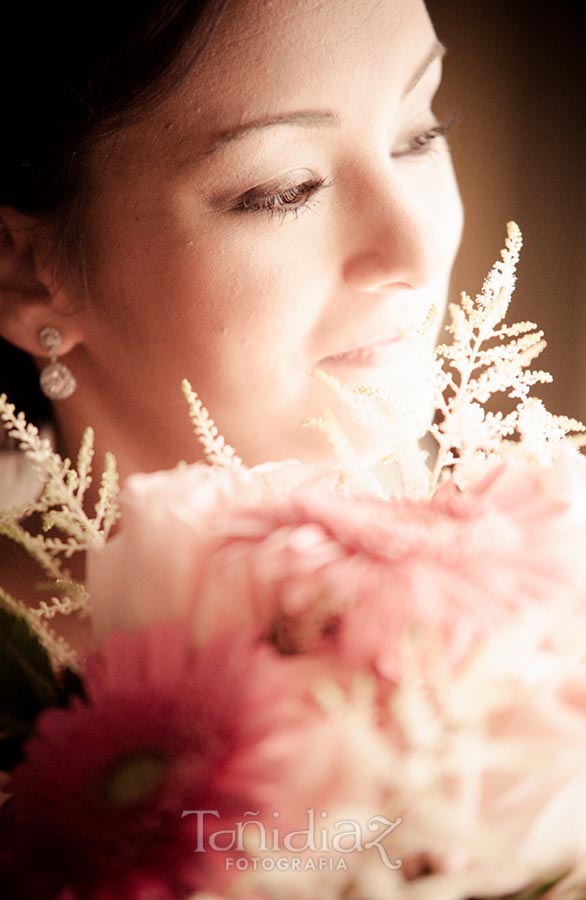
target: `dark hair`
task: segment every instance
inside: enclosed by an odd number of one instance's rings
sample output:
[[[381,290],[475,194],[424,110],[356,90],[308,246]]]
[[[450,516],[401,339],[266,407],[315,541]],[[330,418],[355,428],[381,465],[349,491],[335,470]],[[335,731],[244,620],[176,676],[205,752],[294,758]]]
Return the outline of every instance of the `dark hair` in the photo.
[[[225,3],[220,0],[63,0],[32,2],[13,0],[0,15],[0,204],[53,223],[58,236],[59,266],[83,268],[84,215],[87,198],[84,166],[88,150],[102,137],[140,116],[169,91],[203,48]],[[32,359],[0,338],[0,389],[35,422],[49,418],[51,409],[36,387],[38,379]]]

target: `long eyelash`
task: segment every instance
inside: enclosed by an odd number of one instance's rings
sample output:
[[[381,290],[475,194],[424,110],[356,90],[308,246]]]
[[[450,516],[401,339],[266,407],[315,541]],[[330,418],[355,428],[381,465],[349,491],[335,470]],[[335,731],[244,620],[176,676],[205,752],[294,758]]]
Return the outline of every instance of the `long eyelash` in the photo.
[[[307,209],[312,207],[311,198],[321,189],[333,185],[333,179],[329,181],[324,178],[307,181],[289,188],[283,191],[261,196],[244,196],[233,210],[240,212],[265,212],[272,216],[276,213],[283,219],[292,212],[297,217],[301,209]],[[305,197],[304,203],[298,203]]]
[[[431,145],[435,139],[446,136],[461,120],[461,115],[457,113],[447,120],[439,123],[426,131],[411,138],[408,147],[404,150],[393,153],[394,158],[399,158],[405,156],[423,154],[432,149]]]

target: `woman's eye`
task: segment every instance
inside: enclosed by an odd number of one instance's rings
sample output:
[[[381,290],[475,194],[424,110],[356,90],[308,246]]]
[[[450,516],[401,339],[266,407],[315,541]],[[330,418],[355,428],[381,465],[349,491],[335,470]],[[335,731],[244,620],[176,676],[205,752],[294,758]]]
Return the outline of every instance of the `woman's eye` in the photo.
[[[283,190],[263,195],[255,192],[247,192],[232,209],[239,212],[265,212],[272,216],[276,213],[283,218],[290,213],[297,215],[302,208],[310,208],[312,199],[319,190],[332,184],[333,180],[328,181],[324,178],[306,181]]]
[[[438,123],[431,128],[411,138],[404,148],[393,152],[392,155],[395,159],[406,156],[422,155],[430,151],[433,147],[433,142],[439,138],[443,138],[460,120],[459,116],[454,116],[449,120],[442,123]]]
[[[310,179],[279,191],[263,194],[256,189],[249,191],[242,196],[232,208],[233,212],[259,213],[267,213],[272,217],[275,213],[282,219],[292,213],[297,217],[301,209],[311,208],[313,199],[320,190],[333,184],[333,180],[319,179]],[[412,137],[405,147],[391,153],[394,158],[422,155],[430,151],[435,140],[443,137],[459,122],[459,117],[455,116],[447,122],[438,123],[429,129]]]

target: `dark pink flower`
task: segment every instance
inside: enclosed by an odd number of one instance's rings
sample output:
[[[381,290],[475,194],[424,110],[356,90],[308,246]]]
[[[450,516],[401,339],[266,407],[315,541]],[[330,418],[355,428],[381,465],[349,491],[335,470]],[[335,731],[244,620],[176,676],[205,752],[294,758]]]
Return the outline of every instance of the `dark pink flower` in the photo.
[[[281,828],[295,827],[304,820],[306,807],[346,799],[354,803],[374,801],[380,778],[368,757],[368,718],[330,719],[314,700],[309,689],[317,672],[310,661],[300,660],[295,672],[267,646],[253,646],[231,631],[195,652],[186,638],[184,623],[113,636],[101,652],[88,660],[85,676],[86,699],[75,698],[70,708],[45,711],[26,747],[26,760],[15,769],[6,790],[12,794],[0,812],[0,880],[12,900],[166,900],[187,897],[193,890],[221,886],[237,872],[225,866],[225,854],[207,844],[211,831],[233,831],[251,811],[263,822],[277,809]],[[361,743],[356,743],[356,732],[364,727]],[[239,856],[238,845],[230,853]]]

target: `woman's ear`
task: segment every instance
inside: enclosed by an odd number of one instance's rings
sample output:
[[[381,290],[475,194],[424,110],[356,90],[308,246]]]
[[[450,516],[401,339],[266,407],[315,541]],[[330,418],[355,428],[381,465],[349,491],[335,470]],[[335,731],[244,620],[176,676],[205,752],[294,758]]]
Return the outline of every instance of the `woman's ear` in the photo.
[[[61,334],[60,356],[68,353],[81,339],[76,316],[71,314],[72,298],[68,296],[66,289],[58,284],[53,268],[49,264],[49,235],[40,227],[37,219],[5,207],[0,207],[0,336],[33,356],[45,355],[38,341],[38,333],[45,325],[52,325],[58,328]]]

